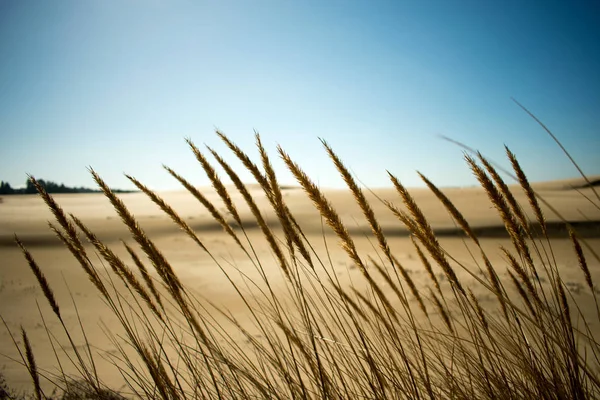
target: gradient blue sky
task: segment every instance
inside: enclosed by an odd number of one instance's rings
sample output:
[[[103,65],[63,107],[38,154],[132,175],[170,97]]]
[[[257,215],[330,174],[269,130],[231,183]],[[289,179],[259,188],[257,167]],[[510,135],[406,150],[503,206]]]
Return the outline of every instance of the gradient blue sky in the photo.
[[[418,185],[417,169],[442,186],[475,184],[462,159],[461,149],[437,137],[444,134],[478,149],[504,164],[503,143],[514,150],[532,181],[576,176],[576,171],[540,127],[510,100],[512,96],[529,108],[552,129],[588,174],[600,174],[600,7],[597,1],[389,1],[190,1],[94,0],[19,1],[0,0],[0,179],[21,187],[28,173],[68,185],[94,186],[86,167],[93,166],[112,187],[132,188],[122,172],[134,175],[154,189],[176,189],[180,186],[160,167],[164,162],[199,185],[208,184],[183,138],[224,150],[213,130],[219,128],[243,148],[255,155],[253,129],[259,131],[272,157],[279,142],[321,186],[343,187],[317,138],[325,138],[360,179],[370,187],[388,186],[385,168],[397,175],[406,185]],[[278,160],[282,183],[295,183]]]

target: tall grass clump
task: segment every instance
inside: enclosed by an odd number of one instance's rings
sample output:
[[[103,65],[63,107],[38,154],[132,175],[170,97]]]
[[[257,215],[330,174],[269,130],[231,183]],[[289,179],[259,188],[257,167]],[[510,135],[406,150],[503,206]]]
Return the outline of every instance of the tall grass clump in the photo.
[[[171,263],[125,205],[94,170],[91,175],[129,230],[131,240],[123,242],[130,259],[123,259],[78,218],[65,212],[34,178],[30,178],[56,219],[50,226],[83,269],[102,298],[121,323],[123,341],[118,343],[119,355],[113,360],[135,397],[173,399],[209,398],[322,399],[600,399],[599,344],[592,332],[600,321],[600,311],[590,321],[567,287],[553,253],[552,244],[540,198],[530,184],[515,155],[506,148],[513,174],[529,203],[521,205],[497,168],[479,153],[465,153],[465,160],[503,222],[510,245],[500,248],[504,262],[492,262],[475,230],[443,191],[423,175],[423,181],[453,219],[473,257],[470,264],[458,260],[445,248],[416,200],[393,173],[388,175],[401,203],[384,202],[408,234],[428,279],[426,286],[417,284],[400,260],[366,196],[342,160],[326,142],[322,144],[365,217],[377,255],[368,257],[357,248],[356,239],[323,191],[281,147],[278,154],[313,204],[327,229],[331,230],[359,278],[345,284],[335,273],[329,251],[318,252],[287,205],[271,160],[257,134],[258,163],[222,133],[216,133],[259,184],[277,220],[269,219],[235,169],[214,149],[201,150],[189,139],[190,148],[223,204],[215,204],[190,182],[169,167],[164,168],[205,208],[248,261],[249,271],[222,261],[186,222],[161,196],[133,177],[127,177],[175,223],[219,269],[245,305],[244,321],[186,286]],[[58,319],[75,354],[71,358],[90,398],[111,398],[95,365],[93,346],[76,347],[42,269],[20,239],[16,238],[54,314],[42,317]],[[600,258],[565,220],[577,264],[598,311],[598,303],[590,266]],[[31,375],[36,398],[46,398],[39,380],[69,381],[66,372],[55,374],[36,368],[35,356],[23,330],[22,362]],[[253,217],[252,222],[243,219],[231,185],[225,185],[215,166],[224,171]],[[247,230],[257,226],[273,256],[262,257]],[[282,278],[273,277],[266,265],[276,262]],[[481,291],[494,299],[482,305]],[[598,197],[589,199],[600,208]]]

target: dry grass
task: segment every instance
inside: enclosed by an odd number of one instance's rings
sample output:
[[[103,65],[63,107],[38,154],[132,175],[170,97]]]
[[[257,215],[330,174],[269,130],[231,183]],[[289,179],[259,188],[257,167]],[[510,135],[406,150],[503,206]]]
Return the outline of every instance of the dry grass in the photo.
[[[476,269],[457,262],[441,244],[415,200],[395,176],[389,176],[404,205],[386,204],[393,214],[405,225],[429,280],[427,286],[419,288],[393,252],[369,202],[345,166],[327,143],[322,143],[367,220],[381,256],[377,259],[361,254],[344,223],[326,196],[281,147],[278,153],[328,225],[332,229],[352,264],[360,271],[363,281],[350,286],[339,282],[327,254],[316,252],[287,206],[269,158],[257,134],[256,138],[262,169],[222,133],[217,134],[258,181],[281,226],[270,227],[253,198],[232,167],[215,151],[208,149],[239,191],[284,275],[285,295],[273,290],[273,283],[247,234],[231,195],[207,157],[188,139],[188,143],[234,221],[231,225],[212,203],[179,174],[165,167],[209,212],[250,261],[258,276],[222,264],[191,228],[166,202],[135,178],[128,178],[168,215],[210,258],[226,277],[244,303],[253,328],[184,286],[170,263],[125,206],[93,170],[92,175],[151,264],[152,271],[131,245],[123,243],[133,262],[133,268],[73,215],[66,215],[50,195],[31,178],[59,224],[51,226],[78,262],[121,323],[128,348],[119,345],[120,355],[114,362],[128,382],[132,397],[178,399],[199,398],[287,398],[458,399],[581,399],[600,398],[599,344],[590,332],[600,319],[586,320],[565,284],[551,254],[552,243],[545,228],[545,220],[536,195],[513,154],[507,149],[508,157],[542,232],[541,239],[535,235],[523,209],[491,163],[481,155],[465,156],[468,164],[499,214],[511,240],[512,248],[502,248],[506,263],[493,266],[470,225],[450,200],[428,178],[421,177],[475,247]],[[53,312],[69,338],[87,398],[118,398],[103,387],[89,343],[83,350],[73,344],[50,286],[32,255],[16,238]],[[38,370],[25,330],[22,360],[32,376],[36,398],[46,398],[39,381],[74,382],[62,372],[56,377]],[[572,228],[570,232],[574,257],[599,310],[583,241]],[[103,276],[91,260],[83,236],[114,274]],[[497,302],[483,307],[474,292],[476,288],[490,293]],[[117,292],[114,276],[126,286],[128,293]],[[442,287],[437,269],[441,270],[451,287]],[[77,396],[73,386],[63,385],[67,393]],[[236,338],[241,336],[247,340],[243,347]],[[458,277],[467,275],[473,285]]]

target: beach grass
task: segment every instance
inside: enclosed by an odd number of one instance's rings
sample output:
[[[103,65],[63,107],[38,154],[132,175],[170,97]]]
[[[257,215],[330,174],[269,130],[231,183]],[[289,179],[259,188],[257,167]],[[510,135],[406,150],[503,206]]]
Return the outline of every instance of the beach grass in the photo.
[[[596,287],[589,266],[600,261],[598,254],[566,219],[563,223],[572,245],[572,256],[593,299],[594,313],[585,312],[566,284],[553,253],[553,242],[541,204],[548,206],[530,184],[514,153],[505,149],[513,171],[501,171],[478,152],[465,153],[465,160],[501,219],[510,244],[498,249],[504,262],[493,261],[474,228],[442,190],[421,174],[424,182],[452,218],[472,256],[469,264],[459,260],[443,244],[410,191],[390,172],[389,178],[401,202],[382,202],[406,230],[427,278],[427,285],[418,284],[389,243],[389,239],[364,191],[332,148],[323,140],[323,146],[363,214],[376,255],[361,252],[342,217],[321,189],[282,147],[278,155],[319,213],[324,229],[332,231],[345,255],[348,267],[359,272],[351,283],[339,279],[330,252],[316,250],[287,203],[272,162],[257,133],[258,163],[220,131],[216,134],[259,184],[277,221],[269,220],[236,170],[214,149],[201,150],[190,139],[187,143],[221,200],[216,205],[179,173],[166,166],[166,171],[197,199],[230,239],[230,245],[243,253],[249,271],[222,261],[183,218],[154,191],[129,175],[130,181],[150,198],[213,263],[245,305],[243,320],[183,282],[171,263],[128,208],[93,169],[92,176],[129,231],[130,241],[123,242],[129,258],[120,257],[112,244],[105,243],[77,216],[66,213],[34,178],[30,179],[56,219],[49,226],[76,260],[121,326],[111,329],[118,352],[111,360],[129,386],[119,394],[107,388],[95,363],[97,355],[81,324],[85,345],[76,345],[61,312],[66,305],[58,303],[40,265],[19,237],[15,237],[52,311],[42,315],[44,320],[56,319],[61,327],[67,344],[58,345],[57,332],[48,333],[56,352],[68,351],[78,376],[69,375],[58,361],[57,372],[40,371],[26,332],[10,332],[32,381],[32,396],[39,399],[57,396],[44,391],[39,381],[50,380],[64,393],[63,398],[152,398],[175,399],[209,398],[272,399],[600,399],[600,345],[593,332],[600,319]],[[240,196],[269,249],[269,255],[259,252],[255,237],[248,234],[248,221],[240,217]],[[504,172],[515,177],[519,189],[504,182]],[[524,190],[527,204],[516,201],[515,190]],[[600,199],[595,190],[589,200],[599,209]],[[216,166],[234,185],[226,185]],[[272,263],[277,263],[278,273],[269,272]],[[492,300],[482,304],[483,294]]]

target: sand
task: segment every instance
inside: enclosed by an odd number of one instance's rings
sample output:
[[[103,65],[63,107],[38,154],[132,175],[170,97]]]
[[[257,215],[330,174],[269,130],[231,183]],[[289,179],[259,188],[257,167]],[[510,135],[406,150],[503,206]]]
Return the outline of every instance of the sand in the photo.
[[[42,292],[21,253],[14,243],[14,233],[18,234],[40,265],[55,293],[67,326],[79,333],[79,317],[94,348],[114,355],[117,349],[104,332],[120,325],[100,298],[79,265],[48,228],[52,215],[39,197],[34,195],[3,196],[0,204],[0,314],[6,321],[9,329],[18,336],[21,325],[28,331],[40,368],[56,372],[56,361],[36,303],[43,312],[47,326],[64,342],[59,323],[50,313]],[[243,319],[246,312],[240,299],[210,258],[175,226],[143,193],[130,193],[119,195],[137,218],[149,237],[155,241],[187,286]],[[600,210],[585,198],[594,196],[592,189],[584,187],[580,179],[546,182],[535,186],[543,197],[567,220],[573,223],[594,249],[600,249]],[[160,194],[186,221],[197,233],[216,258],[244,270],[251,270],[248,260],[197,201],[187,192],[166,192]],[[120,241],[133,242],[106,198],[98,194],[54,195],[56,200],[66,211],[79,217],[118,254],[129,260]],[[500,266],[504,262],[498,249],[498,245],[511,246],[498,217],[483,191],[478,188],[452,188],[443,190],[477,231],[493,262]],[[285,200],[319,253],[325,255],[325,241],[335,269],[343,282],[360,281],[358,272],[352,269],[347,255],[339,248],[336,238],[322,222],[310,201],[299,188],[287,188],[284,192]],[[418,285],[425,285],[427,278],[402,225],[377,197],[387,200],[400,206],[400,197],[391,189],[377,189],[367,195],[388,237],[392,250],[412,275]],[[592,312],[592,296],[586,286],[559,218],[544,205],[543,210],[552,229],[553,249],[563,277],[580,303],[585,314]],[[465,242],[445,210],[427,189],[415,189],[411,192],[441,238],[442,243],[456,258],[472,264]],[[325,190],[326,194],[353,234],[362,257],[377,254],[367,225],[348,190]],[[0,370],[12,387],[29,388],[31,384],[27,371],[19,362],[19,356],[5,326],[0,326]],[[234,200],[240,207],[249,238],[274,282],[282,277],[273,256],[247,208],[243,206],[241,196],[235,195]],[[105,382],[116,389],[122,385],[122,378],[110,363],[99,358],[98,365]],[[260,189],[255,186],[249,186],[269,224],[276,228],[277,221]],[[202,191],[224,212],[224,207],[212,189],[203,187]],[[600,265],[590,257],[591,276],[597,281],[600,277]],[[526,205],[526,200],[521,191],[516,190],[517,199]],[[591,327],[599,333],[600,328],[596,320]],[[82,335],[76,334],[76,340],[83,345]],[[533,217],[529,207],[525,207],[528,216]],[[466,283],[472,278],[463,273]],[[78,317],[72,302],[77,304]]]

